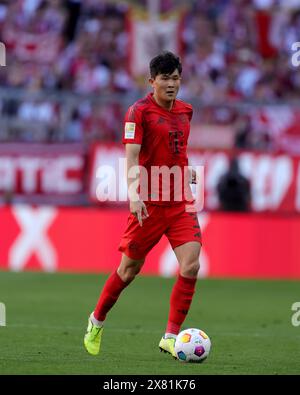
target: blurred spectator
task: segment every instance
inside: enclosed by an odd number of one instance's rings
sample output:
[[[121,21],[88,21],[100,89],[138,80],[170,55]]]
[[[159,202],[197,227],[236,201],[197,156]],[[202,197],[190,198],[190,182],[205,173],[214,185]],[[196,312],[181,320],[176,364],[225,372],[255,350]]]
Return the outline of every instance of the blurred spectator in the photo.
[[[129,34],[127,19],[130,2],[126,2],[58,0],[17,0],[13,2],[0,1],[0,35],[7,47],[10,67],[1,71],[3,82],[10,86],[28,87],[34,78],[38,80],[40,89],[46,88],[69,89],[83,93],[104,92],[126,92],[138,89],[138,85],[131,76],[128,68]],[[299,40],[300,16],[300,4],[294,1],[289,3],[270,0],[235,0],[231,1],[215,0],[194,0],[189,3],[190,7],[183,18],[182,40],[185,69],[183,84],[183,96],[199,96],[205,101],[218,101],[232,99],[274,99],[288,95],[299,88],[299,78],[290,78],[284,89],[279,89],[278,79],[285,78],[282,71],[290,68],[291,77],[295,71],[289,66],[288,57],[292,42]],[[176,6],[176,2],[165,1],[161,3],[161,10],[169,10]],[[273,48],[271,52],[266,51],[266,46]]]
[[[72,113],[71,118],[66,127],[64,136],[64,140],[67,141],[74,142],[78,142],[83,141],[83,132],[82,123],[80,119],[80,115],[77,109],[74,109]]]
[[[237,131],[235,137],[235,142],[234,144],[236,148],[242,149],[246,149],[250,147],[251,147],[251,127],[250,118],[247,116],[244,117],[239,119],[238,124],[237,122],[236,129]]]
[[[239,124],[235,142],[236,146],[251,149],[275,149],[276,145],[274,134],[269,125],[257,128],[258,109],[250,108],[247,128],[242,126],[244,115],[235,107],[225,109],[225,105],[238,104],[245,102],[256,104],[286,100],[298,100],[300,93],[300,83],[299,70],[291,66],[290,55],[292,41],[299,41],[300,23],[300,2],[296,0],[191,0],[183,13],[180,34],[184,72],[180,97],[187,100],[195,98],[204,105],[201,115],[210,124]],[[147,7],[147,1],[69,0],[17,0],[12,2],[0,0],[0,40],[6,43],[7,51],[7,63],[11,66],[0,68],[0,82],[3,87],[21,88],[33,92],[54,92],[67,91],[81,95],[110,96],[117,93],[125,97],[149,89],[130,73],[129,57],[130,49],[130,30],[128,26],[129,11],[132,4]],[[98,104],[103,108],[93,109],[88,116],[75,108],[69,112],[72,116],[67,123],[69,129],[61,131],[65,139],[90,141],[94,139],[119,141],[122,122],[122,104],[116,99],[111,110],[107,104]],[[57,122],[47,126],[46,113],[50,114],[53,103],[43,102],[43,110],[38,108],[37,115],[42,113],[50,136],[38,139],[50,141],[57,135],[52,132],[60,120],[57,116],[58,108],[53,109]],[[11,102],[10,111],[5,113],[11,116],[28,117],[31,102],[25,98],[23,103]],[[174,0],[163,0],[160,4],[161,12],[171,12],[182,2]],[[22,135],[22,133],[11,133],[11,138]],[[29,141],[35,138],[35,132],[31,137],[26,134]],[[2,113],[8,110],[3,102]],[[108,131],[104,132],[104,125],[108,126]],[[210,108],[221,107],[219,111]],[[95,125],[102,125],[98,131]]]
[[[241,99],[254,100],[274,100],[292,95],[297,86],[293,79],[279,88],[282,72],[284,67],[286,77],[294,72],[289,64],[291,43],[299,40],[300,14],[300,5],[299,1],[296,8],[287,7],[285,2],[279,3],[274,1],[248,0],[235,0],[226,2],[219,0],[212,1],[202,0],[194,3],[191,12],[186,13],[185,26],[182,37],[185,49],[186,72],[184,78],[184,83],[190,88],[184,91],[200,95],[206,101]]]
[[[83,134],[84,141],[89,143],[95,141],[103,141],[107,142],[116,141],[120,138],[121,135],[119,127],[122,116],[120,112],[120,107],[113,103],[109,103],[100,105],[96,103],[88,110],[86,114],[83,118],[82,124],[83,130],[84,136]]]
[[[251,196],[250,191],[250,183],[248,179],[243,176],[240,172],[237,158],[233,158],[230,163],[229,169],[220,179],[217,186],[217,191],[219,199],[220,205],[220,209],[226,211],[238,211],[242,212],[251,210],[250,209]]]

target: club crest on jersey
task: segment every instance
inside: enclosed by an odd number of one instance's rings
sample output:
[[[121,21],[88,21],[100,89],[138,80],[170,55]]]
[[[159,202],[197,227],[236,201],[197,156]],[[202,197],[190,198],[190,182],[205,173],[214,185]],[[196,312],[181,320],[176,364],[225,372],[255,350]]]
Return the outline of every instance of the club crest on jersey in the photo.
[[[125,125],[125,139],[134,139],[135,135],[135,128],[136,124],[133,122],[126,122]]]

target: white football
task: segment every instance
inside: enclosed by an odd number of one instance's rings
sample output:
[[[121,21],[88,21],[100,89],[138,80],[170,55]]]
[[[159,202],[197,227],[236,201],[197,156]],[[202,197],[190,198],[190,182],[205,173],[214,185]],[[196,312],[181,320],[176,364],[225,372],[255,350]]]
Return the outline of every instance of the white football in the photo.
[[[193,328],[189,328],[180,332],[177,336],[175,344],[175,350],[177,357],[180,361],[187,362],[202,362],[206,359],[209,354],[211,346],[211,342],[210,339],[206,333],[200,329]]]

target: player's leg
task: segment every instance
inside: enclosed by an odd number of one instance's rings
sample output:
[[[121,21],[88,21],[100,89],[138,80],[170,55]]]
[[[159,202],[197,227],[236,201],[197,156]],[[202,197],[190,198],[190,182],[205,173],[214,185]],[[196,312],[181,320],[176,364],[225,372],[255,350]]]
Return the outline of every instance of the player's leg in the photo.
[[[94,311],[95,323],[102,325],[105,319],[108,312],[113,306],[117,300],[122,291],[130,284],[141,269],[144,262],[145,258],[139,260],[130,258],[123,253],[122,258],[120,264],[118,268],[115,272],[110,275],[105,284],[95,309]]]
[[[143,226],[141,227],[137,219],[134,215],[130,214],[128,218],[127,228],[122,236],[119,249],[122,253],[122,257],[121,262],[118,268],[107,280],[102,291],[95,309],[89,319],[88,333],[93,333],[85,338],[85,345],[89,352],[94,355],[99,354],[101,337],[103,329],[103,324],[107,314],[116,302],[124,288],[133,280],[140,270],[148,253],[159,240],[163,234],[165,229],[159,207],[153,206],[147,206],[149,217],[143,221]],[[86,345],[87,342],[95,344],[95,346],[90,347]]]
[[[200,267],[199,262],[200,246],[200,242],[188,242],[174,249],[179,265],[179,272],[171,293],[170,302],[170,307],[168,320],[165,334],[159,345],[162,350],[170,353],[175,357],[174,346],[177,335],[180,331],[181,326],[187,315],[194,295],[198,272]]]
[[[179,272],[175,283],[173,287],[170,299],[170,308],[168,321],[166,331],[166,333],[176,335],[179,333],[181,326],[187,315],[194,295],[198,272],[200,268],[199,258],[201,246],[199,242],[192,241],[194,242],[188,242],[175,248],[174,251],[179,264]]]
[[[123,253],[120,265],[116,271],[112,273],[105,283],[94,311],[90,316],[88,322],[87,332],[84,339],[84,344],[87,351],[92,355],[97,355],[100,350],[101,341],[103,329],[103,325],[107,314],[117,301],[122,291],[130,284],[141,269],[145,259],[133,259],[127,256]]]
[[[174,251],[179,263],[179,272],[175,283],[172,290],[170,301],[170,312],[166,332],[169,333],[178,334],[181,326],[187,315],[195,292],[195,288],[197,280],[197,276],[200,268],[199,259],[201,246],[199,242],[192,241],[194,242],[188,242],[175,248]]]
[[[158,346],[163,350],[168,352],[174,356],[174,346],[177,335],[187,315],[194,295],[198,272],[200,267],[199,260],[201,245],[201,233],[197,215],[196,213],[190,213],[185,211],[185,205],[172,208],[168,211],[171,223],[166,234],[174,251],[179,263],[179,272],[171,293],[169,315],[165,333]]]
[[[174,250],[179,264],[179,272],[171,293],[169,315],[165,334],[161,340],[159,346],[161,350],[168,352],[175,357],[174,347],[177,335],[180,331],[181,326],[187,315],[194,295],[198,272],[200,267],[199,263],[200,247],[200,242],[188,242],[175,248]]]

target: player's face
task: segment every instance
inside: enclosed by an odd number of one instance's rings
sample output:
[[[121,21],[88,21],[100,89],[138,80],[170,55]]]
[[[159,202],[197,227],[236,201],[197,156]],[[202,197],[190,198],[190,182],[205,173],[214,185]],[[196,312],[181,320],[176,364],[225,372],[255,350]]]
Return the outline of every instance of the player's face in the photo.
[[[181,78],[179,73],[177,69],[171,74],[158,74],[155,79],[151,78],[150,82],[154,90],[154,94],[155,98],[162,102],[170,102],[174,101],[177,95],[180,85]]]

